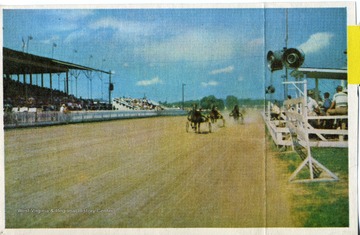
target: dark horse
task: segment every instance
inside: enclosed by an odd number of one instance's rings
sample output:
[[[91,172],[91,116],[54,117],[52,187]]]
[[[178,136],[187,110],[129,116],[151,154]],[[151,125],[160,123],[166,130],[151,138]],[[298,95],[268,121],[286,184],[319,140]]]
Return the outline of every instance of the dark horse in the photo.
[[[202,115],[200,110],[192,109],[188,114],[188,118],[187,116],[188,121],[186,124],[186,131],[188,132],[190,126],[196,133],[200,133],[200,124],[204,122],[207,122],[209,126],[209,132],[211,132],[211,123],[209,122],[209,118],[203,115]]]
[[[235,118],[233,119],[237,122],[239,122],[239,118],[241,121],[242,124],[243,122],[243,116],[241,112],[240,113],[238,105],[235,105],[234,109],[230,112],[229,116]]]
[[[218,111],[216,107],[213,107],[210,112],[209,115],[209,117],[211,121],[211,123],[216,123],[218,119],[222,119],[223,123],[223,126],[225,126],[225,120],[222,114]]]

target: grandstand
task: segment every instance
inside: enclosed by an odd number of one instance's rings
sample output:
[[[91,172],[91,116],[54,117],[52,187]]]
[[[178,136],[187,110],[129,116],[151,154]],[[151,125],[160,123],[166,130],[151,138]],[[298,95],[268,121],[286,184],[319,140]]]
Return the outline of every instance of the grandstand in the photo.
[[[78,110],[111,110],[111,106],[98,102],[95,100],[78,98],[73,95],[69,95],[62,91],[56,89],[52,89],[35,85],[21,83],[21,82],[6,77],[3,79],[4,89],[4,94],[3,105],[5,112],[14,111],[22,111],[27,109],[25,108],[35,108],[37,112],[54,111],[58,111],[62,104],[66,104],[69,110],[73,111]]]
[[[307,132],[309,134],[310,140],[309,144],[312,146],[323,147],[333,147],[348,148],[348,126],[347,128],[348,119],[348,115],[339,115],[337,116],[307,116],[308,125]],[[280,147],[293,145],[292,141],[290,137],[290,132],[287,123],[288,118],[286,115],[286,107],[282,105],[279,118],[271,118],[271,108],[274,104],[269,101],[263,115],[264,120],[267,126],[267,128],[275,144]],[[331,69],[305,68],[298,68],[290,74],[295,78],[296,82],[302,81],[306,81],[309,79],[316,79],[315,95],[319,94],[318,79],[330,79],[343,81],[347,79],[347,70]],[[313,123],[321,123],[325,121],[330,122],[333,124],[331,128],[324,128],[326,127],[310,124]],[[306,90],[297,89],[297,97],[294,99],[303,99],[306,94]],[[316,100],[321,98],[317,95]],[[287,83],[291,84],[292,82]]]
[[[127,98],[124,97],[120,98],[114,98],[112,104],[113,109],[116,110],[127,110],[125,111],[134,110],[163,110],[164,108],[157,103],[153,101],[143,98],[135,99],[137,98]]]
[[[111,105],[105,107],[97,105],[96,106],[94,100],[87,100],[76,97],[69,92],[69,79],[73,71],[95,71],[101,73],[109,74],[109,81],[111,78],[111,73],[109,72],[72,63],[39,56],[27,53],[21,52],[6,48],[3,48],[3,63],[4,99],[4,107],[7,111],[13,108],[19,107],[18,111],[23,107],[32,108],[36,108],[43,111],[52,110],[50,111],[59,110],[60,103],[68,104],[70,109],[76,110],[82,108],[94,110],[107,108],[107,109],[111,108]],[[66,76],[64,82],[64,90],[62,91],[54,89],[52,75],[57,74],[59,75],[65,73]],[[40,85],[34,83],[32,77],[36,75],[40,75],[41,79]],[[45,87],[45,83],[44,80],[47,75],[49,87]],[[27,77],[29,77],[29,82],[27,82]]]
[[[111,93],[112,89],[109,85],[109,103],[100,100],[84,99],[69,93],[69,76],[74,76],[79,73],[73,71],[94,71],[107,74],[109,75],[109,84],[111,84],[111,72],[108,72],[63,61],[61,61],[13,50],[7,48],[3,48],[3,62],[4,74],[3,78],[4,90],[3,98],[4,116],[4,128],[31,126],[52,125],[57,124],[113,120],[113,119],[132,118],[166,115],[182,115],[185,113],[181,110],[167,110],[159,113],[163,108],[155,102],[144,98],[140,99],[126,98],[116,98],[111,101]],[[64,87],[64,91],[54,89],[52,85],[52,75],[66,73]],[[33,75],[42,77],[39,86],[38,81],[34,84],[33,79]],[[66,106],[67,113],[59,112],[62,105]],[[49,87],[45,87],[45,74],[49,79]]]

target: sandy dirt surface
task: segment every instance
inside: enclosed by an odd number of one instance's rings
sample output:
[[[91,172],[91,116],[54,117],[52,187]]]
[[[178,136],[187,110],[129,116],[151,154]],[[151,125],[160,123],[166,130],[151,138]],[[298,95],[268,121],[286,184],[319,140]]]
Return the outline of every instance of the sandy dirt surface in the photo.
[[[294,226],[282,181],[276,172],[276,164],[267,149],[264,124],[258,112],[251,111],[246,114],[245,123],[241,125],[226,119],[226,127],[221,127],[221,122],[213,124],[212,133],[208,133],[207,126],[201,126],[202,133],[186,132],[186,117],[163,117],[80,124],[11,130],[5,131],[6,228],[39,227],[53,228],[92,227],[134,228],[147,227],[151,228],[168,227],[232,227],[236,228],[257,227],[283,227]]]

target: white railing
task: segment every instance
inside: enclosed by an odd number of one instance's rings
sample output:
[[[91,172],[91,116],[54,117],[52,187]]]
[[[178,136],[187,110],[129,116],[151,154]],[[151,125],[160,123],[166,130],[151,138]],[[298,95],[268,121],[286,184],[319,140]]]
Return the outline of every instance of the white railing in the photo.
[[[140,118],[162,116],[178,116],[187,114],[182,110],[162,110],[158,111],[152,110],[142,110],[138,111],[76,111],[68,113],[52,112],[4,112],[4,128],[24,127],[31,126],[54,125],[58,124],[73,123],[87,122],[98,121],[105,121],[119,119]]]
[[[297,88],[304,91],[302,96],[296,99],[292,99],[284,101],[284,107],[295,107],[285,111],[286,121],[286,126],[288,127],[290,134],[290,138],[292,142],[292,146],[293,150],[297,153],[302,160],[302,162],[289,178],[290,181],[304,182],[321,181],[331,181],[338,180],[338,177],[313,157],[312,154],[310,142],[310,131],[314,129],[310,124],[308,117],[308,104],[306,90],[307,92],[307,84],[306,80],[304,81],[294,82],[290,83]],[[300,175],[298,174],[305,168],[309,168],[309,174],[308,178],[303,179],[299,179],[295,178]],[[321,173],[326,171],[327,175],[320,178]],[[318,135],[318,137],[323,137],[322,135]]]
[[[307,116],[308,126],[307,132],[316,138],[310,138],[310,145],[318,147],[339,147],[344,148],[348,147],[348,130],[345,123],[348,123],[348,115],[337,115],[335,116]],[[292,143],[288,137],[289,135],[289,129],[286,125],[286,115],[291,115],[288,111],[282,110],[281,117],[283,117],[279,120],[275,120],[271,119],[271,104],[272,103],[268,102],[266,110],[263,114],[263,118],[266,124],[268,130],[274,142],[278,146],[291,146]],[[314,122],[322,123],[327,122],[332,124],[335,123],[337,124],[335,128],[324,127],[323,125],[313,125]],[[290,105],[296,103],[297,99],[292,99],[292,101],[285,101],[284,104]],[[340,125],[341,122],[344,125]]]

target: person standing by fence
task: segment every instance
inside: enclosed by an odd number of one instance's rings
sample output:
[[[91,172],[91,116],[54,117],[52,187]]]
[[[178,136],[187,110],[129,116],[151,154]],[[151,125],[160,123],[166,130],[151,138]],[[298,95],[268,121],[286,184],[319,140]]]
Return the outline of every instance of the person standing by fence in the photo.
[[[66,108],[65,104],[61,104],[63,105],[60,107],[60,113],[65,113],[65,108]]]
[[[61,106],[59,111],[60,111],[59,115],[59,119],[57,119],[61,122],[65,122],[68,123],[70,118],[69,114],[69,110],[67,106],[65,104],[61,104],[63,105]]]

